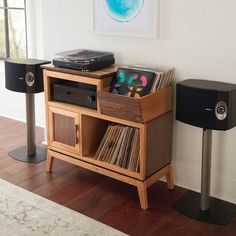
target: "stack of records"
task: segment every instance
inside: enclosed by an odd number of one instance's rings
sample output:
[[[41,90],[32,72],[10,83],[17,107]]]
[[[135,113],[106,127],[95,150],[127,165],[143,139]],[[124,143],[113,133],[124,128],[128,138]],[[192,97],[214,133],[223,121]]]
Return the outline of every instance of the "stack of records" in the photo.
[[[109,52],[83,49],[76,49],[78,50],[73,50],[59,53],[55,54],[53,58],[52,63],[55,67],[62,67],[66,68],[79,70],[84,71],[91,71],[100,69],[111,65],[115,63],[115,59],[113,53]]]
[[[109,125],[105,134],[95,155],[96,160],[104,161],[132,171],[139,172],[139,168],[140,156],[139,152],[140,142],[140,138],[139,129],[131,127],[118,124],[114,125]]]
[[[151,90],[151,93],[160,91],[171,86],[174,72],[174,68],[161,68],[151,67],[143,65],[135,65],[133,66],[129,66],[129,68],[131,68],[140,69],[140,70],[152,72],[156,74],[156,77]]]
[[[140,97],[145,96],[151,93],[157,92],[167,88],[171,86],[174,69],[164,69],[154,68],[143,66],[136,65],[134,66],[119,67],[116,73],[116,75],[113,79],[111,86],[111,92],[117,94],[126,96],[139,98]]]

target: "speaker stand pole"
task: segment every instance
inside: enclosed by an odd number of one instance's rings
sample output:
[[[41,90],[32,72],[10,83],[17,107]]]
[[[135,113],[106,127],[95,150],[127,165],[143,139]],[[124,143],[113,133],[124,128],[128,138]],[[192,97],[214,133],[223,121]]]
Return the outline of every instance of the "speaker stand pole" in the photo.
[[[212,130],[207,129],[203,129],[202,144],[202,159],[201,182],[201,193],[196,192],[192,191],[188,191],[185,195],[172,205],[175,209],[186,216],[196,220],[212,224],[224,225],[228,223],[236,213],[236,205],[216,198],[210,197],[211,168],[212,139]]]
[[[210,205],[210,194],[211,174],[211,162],[212,142],[212,130],[207,129],[203,129],[202,146],[202,161],[201,180],[201,200],[200,207],[201,211],[205,211],[209,209]]]
[[[46,158],[46,150],[45,148],[36,146],[35,141],[35,97],[33,93],[26,93],[26,114],[27,134],[27,145],[14,150],[8,153],[10,154],[8,155],[15,159],[23,162],[32,163],[37,163],[45,160]]]
[[[35,135],[35,101],[34,94],[26,93],[26,114],[27,132],[27,155],[29,156],[33,156],[36,154]]]

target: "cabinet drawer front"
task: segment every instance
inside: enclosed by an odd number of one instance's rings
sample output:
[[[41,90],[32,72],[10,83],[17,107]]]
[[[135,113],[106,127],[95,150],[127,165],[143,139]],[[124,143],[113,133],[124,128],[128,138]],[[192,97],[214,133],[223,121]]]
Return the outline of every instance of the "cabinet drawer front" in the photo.
[[[49,107],[49,144],[56,147],[67,150],[67,151],[80,154],[79,141],[79,114],[74,112],[67,111],[65,110],[52,107]]]

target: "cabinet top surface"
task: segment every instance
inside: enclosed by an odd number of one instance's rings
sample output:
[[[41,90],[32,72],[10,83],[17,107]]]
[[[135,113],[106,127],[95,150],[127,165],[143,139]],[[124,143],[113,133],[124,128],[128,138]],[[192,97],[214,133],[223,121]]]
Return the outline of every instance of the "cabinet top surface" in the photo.
[[[110,66],[99,70],[93,71],[83,72],[78,70],[70,69],[66,68],[56,67],[51,64],[48,64],[40,66],[44,69],[45,69],[53,71],[60,72],[64,73],[77,75],[94,78],[98,79],[102,79],[111,76],[113,76],[117,69],[117,66],[115,65]]]

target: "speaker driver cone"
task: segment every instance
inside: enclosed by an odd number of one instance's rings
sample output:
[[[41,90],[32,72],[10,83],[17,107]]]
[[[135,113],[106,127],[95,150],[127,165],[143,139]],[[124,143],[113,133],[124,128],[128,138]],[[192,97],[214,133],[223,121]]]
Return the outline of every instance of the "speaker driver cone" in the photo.
[[[227,104],[225,102],[221,101],[217,103],[215,107],[215,114],[218,120],[224,120],[227,116],[228,111]]]
[[[31,87],[31,85],[32,87],[35,81],[34,76],[34,74],[32,72],[28,72],[25,77],[26,83],[27,85]]]

